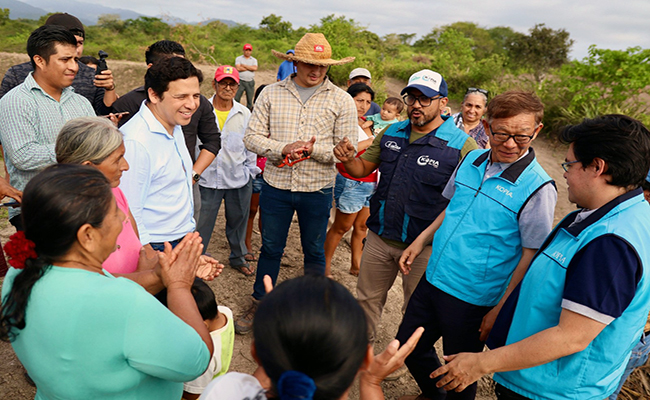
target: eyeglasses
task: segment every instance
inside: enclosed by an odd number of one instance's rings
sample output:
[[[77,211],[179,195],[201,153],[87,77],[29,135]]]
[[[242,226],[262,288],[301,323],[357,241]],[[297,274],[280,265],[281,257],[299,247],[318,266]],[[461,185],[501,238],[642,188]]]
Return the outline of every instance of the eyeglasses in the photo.
[[[228,88],[228,87],[232,88],[236,88],[240,85],[238,83],[234,82],[230,82],[220,81],[222,82],[217,82],[218,86],[222,88]]]
[[[413,106],[417,100],[422,107],[426,107],[430,106],[433,100],[436,100],[441,98],[444,96],[439,96],[433,97],[433,98],[422,95],[422,96],[417,97],[411,94],[407,94],[403,96],[403,98],[404,103],[408,106]]]
[[[489,91],[484,89],[472,87],[469,87],[466,92],[466,94],[477,92],[483,94],[487,97],[489,95]]]
[[[521,135],[511,135],[506,133],[494,132],[490,123],[488,126],[495,141],[500,142],[507,142],[512,137],[517,144],[527,144],[532,140],[535,135]],[[536,130],[539,126],[538,124],[534,129]]]
[[[568,172],[568,167],[572,164],[579,162],[579,160],[574,160],[576,161],[570,161],[562,163],[561,164],[561,165],[565,172]]]

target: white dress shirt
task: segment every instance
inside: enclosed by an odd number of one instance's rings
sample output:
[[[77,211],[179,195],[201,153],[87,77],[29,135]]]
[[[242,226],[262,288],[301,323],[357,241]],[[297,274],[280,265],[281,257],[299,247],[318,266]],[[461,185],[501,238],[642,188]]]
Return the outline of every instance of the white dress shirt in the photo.
[[[142,244],[169,241],[181,238],[186,234],[195,230],[195,222],[193,218],[192,160],[186,146],[181,125],[174,126],[173,135],[170,135],[145,104],[146,100],[142,104],[138,113],[119,129],[124,135],[124,142],[126,150],[125,157],[131,167],[122,176],[120,187],[127,198],[132,213],[136,221]]]

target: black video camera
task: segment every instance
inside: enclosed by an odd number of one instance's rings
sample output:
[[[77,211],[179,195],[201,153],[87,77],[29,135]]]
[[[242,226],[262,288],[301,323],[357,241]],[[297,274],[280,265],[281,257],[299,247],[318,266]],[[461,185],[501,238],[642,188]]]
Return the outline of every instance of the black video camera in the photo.
[[[101,74],[101,72],[106,70],[108,69],[106,61],[106,59],[109,55],[105,51],[101,50],[98,53],[99,58],[97,67],[96,72],[96,74]]]

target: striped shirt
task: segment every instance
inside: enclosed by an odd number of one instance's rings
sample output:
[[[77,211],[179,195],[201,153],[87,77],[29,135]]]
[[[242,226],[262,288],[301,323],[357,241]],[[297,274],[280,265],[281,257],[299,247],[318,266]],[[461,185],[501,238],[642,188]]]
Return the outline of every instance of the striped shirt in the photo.
[[[304,104],[292,79],[286,79],[264,88],[255,105],[243,142],[249,150],[268,159],[264,174],[265,181],[275,188],[295,192],[313,192],[328,187],[332,187],[337,173],[335,166],[336,159],[333,154],[333,148],[343,137],[347,137],[356,148],[358,133],[357,111],[352,97],[332,83],[327,79]],[[310,159],[298,163],[293,166],[276,167],[283,160],[282,151],[286,145],[298,141],[309,141],[312,137],[316,138]]]
[[[0,138],[4,149],[5,161],[11,180],[11,185],[20,190],[24,190],[25,186],[36,174],[49,165],[56,163],[55,150],[55,141],[62,126],[68,121],[78,117],[95,116],[95,112],[87,99],[75,93],[72,87],[64,88],[59,102],[44,92],[34,79],[30,72],[24,82],[13,89],[0,99]],[[9,209],[10,218],[20,214],[19,209]]]

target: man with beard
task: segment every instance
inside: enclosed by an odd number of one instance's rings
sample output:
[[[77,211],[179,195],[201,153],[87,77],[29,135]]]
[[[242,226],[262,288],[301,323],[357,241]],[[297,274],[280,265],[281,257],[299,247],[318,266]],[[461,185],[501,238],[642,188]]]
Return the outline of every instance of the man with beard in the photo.
[[[477,148],[476,142],[461,130],[457,128],[450,117],[441,117],[441,111],[448,103],[446,82],[439,73],[429,70],[422,70],[412,75],[407,86],[402,91],[404,101],[407,106],[408,120],[391,125],[378,135],[364,154],[356,159],[353,145],[345,138],[334,148],[334,154],[344,165],[348,173],[355,178],[365,177],[378,167],[381,175],[377,190],[371,199],[370,216],[367,221],[369,231],[362,258],[357,288],[358,301],[367,313],[371,340],[375,339],[376,327],[380,319],[387,295],[399,271],[399,260],[403,250],[431,223],[448,204],[448,200],[442,196],[442,190],[458,164],[468,152]],[[410,273],[403,276],[404,301],[403,312],[425,269],[431,250],[429,245],[413,263]]]

